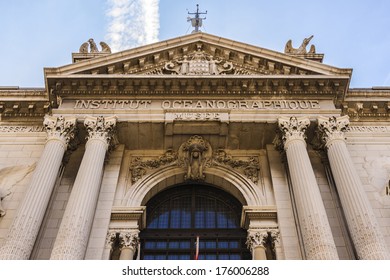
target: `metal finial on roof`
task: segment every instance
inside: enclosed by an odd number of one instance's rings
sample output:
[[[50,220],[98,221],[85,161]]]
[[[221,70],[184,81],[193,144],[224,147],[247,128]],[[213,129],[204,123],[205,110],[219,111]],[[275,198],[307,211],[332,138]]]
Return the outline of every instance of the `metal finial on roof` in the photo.
[[[199,4],[197,4],[197,11],[193,13],[188,12],[189,15],[195,15],[195,17],[187,17],[187,21],[191,21],[192,26],[195,27],[195,28],[192,33],[199,32],[199,27],[203,26],[202,25],[202,20],[205,19],[206,19],[206,17],[202,18],[198,16],[202,14],[207,14],[207,9],[206,12],[199,12]]]

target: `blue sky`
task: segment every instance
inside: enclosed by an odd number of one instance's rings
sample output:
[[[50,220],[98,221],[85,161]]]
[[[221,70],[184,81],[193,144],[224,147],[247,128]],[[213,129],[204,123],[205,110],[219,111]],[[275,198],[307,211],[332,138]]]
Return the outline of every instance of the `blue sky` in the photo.
[[[353,68],[351,88],[361,87],[368,88],[375,86],[390,86],[390,0],[272,0],[244,0],[238,1],[216,0],[88,0],[14,0],[10,1],[0,0],[0,86],[44,87],[43,67],[56,67],[71,63],[71,52],[77,52],[81,44],[92,37],[96,42],[105,41],[109,43],[115,17],[109,14],[114,2],[118,3],[127,2],[127,9],[117,9],[126,24],[122,36],[129,36],[147,23],[153,22],[152,26],[147,28],[154,30],[156,40],[164,40],[187,34],[192,31],[187,20],[187,10],[194,11],[198,2],[202,11],[208,10],[202,31],[215,35],[277,51],[283,52],[285,44],[289,39],[293,39],[293,45],[297,47],[306,36],[315,35],[311,43],[316,45],[317,52],[325,54],[324,63],[342,68]],[[151,14],[140,10],[140,2],[158,4],[158,11]],[[145,12],[149,18],[141,17]],[[127,44],[133,38],[127,38]],[[134,45],[140,44],[134,41]]]

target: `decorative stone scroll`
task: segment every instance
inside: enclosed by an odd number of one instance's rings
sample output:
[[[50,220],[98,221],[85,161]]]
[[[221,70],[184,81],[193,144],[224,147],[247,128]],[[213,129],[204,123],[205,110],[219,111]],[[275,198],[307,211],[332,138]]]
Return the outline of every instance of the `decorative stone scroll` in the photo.
[[[154,159],[150,159],[144,160],[140,157],[136,157],[131,161],[129,170],[130,170],[132,183],[136,183],[151,170],[161,168],[170,165],[181,167],[185,170],[185,180],[196,181],[201,181],[205,179],[205,169],[214,166],[223,166],[234,169],[243,174],[256,185],[259,181],[260,167],[259,159],[255,156],[250,156],[248,160],[239,159],[235,159],[224,150],[223,149],[219,149],[214,153],[209,142],[202,138],[201,136],[196,135],[191,137],[181,145],[177,152],[169,149],[162,155]]]
[[[258,182],[259,178],[260,165],[257,157],[253,156],[250,157],[249,160],[244,160],[238,159],[240,160],[233,159],[231,155],[227,154],[223,149],[218,149],[215,154],[213,158],[215,164],[220,164],[231,167],[232,168],[242,170],[246,177],[251,180],[256,184]]]
[[[177,160],[177,153],[171,149],[168,149],[164,154],[156,159],[147,160],[143,161],[140,157],[136,157],[131,163],[130,169],[131,175],[131,179],[133,183],[137,182],[140,179],[146,174],[148,169],[154,169],[162,167],[174,162]]]

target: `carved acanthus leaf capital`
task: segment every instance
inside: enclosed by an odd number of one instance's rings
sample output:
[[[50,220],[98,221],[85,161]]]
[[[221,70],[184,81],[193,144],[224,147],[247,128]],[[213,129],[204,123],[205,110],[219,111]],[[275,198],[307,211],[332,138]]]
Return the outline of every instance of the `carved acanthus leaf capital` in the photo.
[[[132,231],[134,232],[121,232],[119,235],[121,247],[130,248],[135,250],[137,248],[140,241],[138,232]]]
[[[109,117],[97,116],[99,117],[90,117],[90,116],[85,118],[84,124],[86,128],[88,133],[87,140],[96,139],[101,140],[108,144],[109,145],[115,133],[115,129],[116,123],[117,120],[115,116]]]
[[[248,247],[251,251],[255,248],[259,246],[265,246],[267,242],[267,240],[271,239],[271,243],[274,244],[278,242],[279,242],[279,235],[280,237],[279,230],[276,228],[259,228],[257,229],[250,229],[248,232],[247,241],[246,243]]]
[[[319,117],[318,120],[318,128],[319,136],[321,140],[326,146],[326,147],[330,147],[329,146],[333,140],[345,140],[345,132],[347,131],[349,123],[349,118],[348,116],[344,116],[338,117],[333,116],[333,117],[326,118],[328,117]]]
[[[58,139],[65,142],[67,146],[73,137],[74,139],[76,124],[76,118],[72,117],[65,117],[67,118],[60,116],[58,117],[46,115],[43,123],[47,133],[47,136],[48,140],[53,139]]]
[[[291,117],[289,118],[283,117],[278,119],[278,125],[281,132],[281,138],[285,148],[286,148],[288,142],[292,141],[293,140],[300,140],[305,141],[306,137],[305,133],[307,129],[310,124],[310,120],[308,118],[304,117]]]

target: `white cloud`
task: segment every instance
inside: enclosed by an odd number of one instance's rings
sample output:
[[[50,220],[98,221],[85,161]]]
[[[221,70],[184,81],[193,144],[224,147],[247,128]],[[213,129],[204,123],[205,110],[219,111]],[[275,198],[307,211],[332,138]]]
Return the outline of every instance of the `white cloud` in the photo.
[[[109,20],[108,31],[106,37],[107,42],[110,46],[113,52],[116,52],[134,47],[151,43],[158,41],[159,27],[159,0],[108,0],[108,10],[106,14]]]

